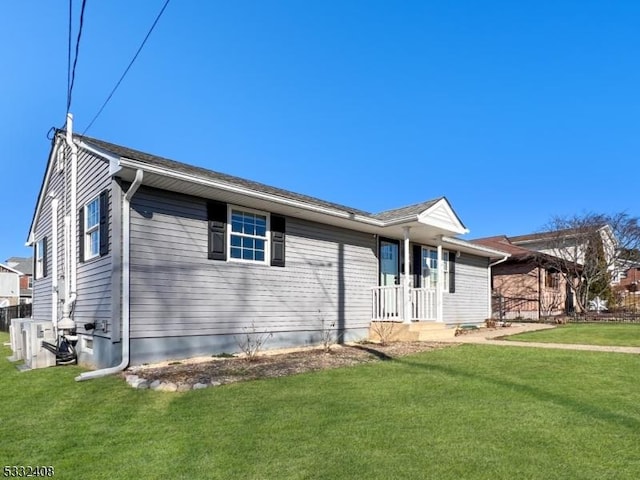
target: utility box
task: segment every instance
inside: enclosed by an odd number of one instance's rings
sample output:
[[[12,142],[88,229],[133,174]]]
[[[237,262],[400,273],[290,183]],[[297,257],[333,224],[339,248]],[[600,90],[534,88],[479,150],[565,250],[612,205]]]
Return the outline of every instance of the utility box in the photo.
[[[23,340],[22,330],[25,323],[33,321],[31,318],[13,318],[9,327],[11,350],[12,348],[12,355],[7,359],[13,362],[24,359]]]
[[[31,369],[44,368],[56,365],[56,358],[54,354],[42,347],[42,342],[46,341],[53,344],[56,340],[52,322],[42,321],[33,321],[24,324],[22,329],[23,339],[23,351],[25,366]]]

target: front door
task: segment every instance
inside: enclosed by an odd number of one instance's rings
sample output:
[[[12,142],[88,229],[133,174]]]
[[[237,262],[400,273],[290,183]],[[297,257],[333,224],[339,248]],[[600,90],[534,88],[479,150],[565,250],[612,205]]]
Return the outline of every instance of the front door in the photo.
[[[399,264],[399,241],[384,239],[380,239],[379,245],[380,279],[380,286],[400,285]]]

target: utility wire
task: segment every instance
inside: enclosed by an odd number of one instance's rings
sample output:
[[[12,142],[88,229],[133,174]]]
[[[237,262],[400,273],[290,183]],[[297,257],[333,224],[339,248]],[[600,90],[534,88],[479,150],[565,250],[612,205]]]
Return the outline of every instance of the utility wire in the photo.
[[[157,24],[170,1],[171,0],[166,0],[160,11],[156,17],[153,23],[129,64],[107,98],[91,121],[82,133],[83,136],[91,127],[100,115],[118,88],[132,66]]]
[[[86,5],[86,0],[82,1],[79,27],[75,50],[75,55],[73,65],[71,72],[71,80],[69,88],[67,103],[67,114],[70,110],[72,98],[72,94],[75,80],[75,72],[79,53],[79,49],[82,32],[83,28],[85,7]]]

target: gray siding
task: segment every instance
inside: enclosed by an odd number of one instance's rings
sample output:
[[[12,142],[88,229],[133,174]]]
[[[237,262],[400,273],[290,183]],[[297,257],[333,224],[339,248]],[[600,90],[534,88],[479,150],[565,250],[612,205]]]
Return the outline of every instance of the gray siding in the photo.
[[[456,284],[455,293],[443,293],[443,319],[445,323],[481,323],[488,317],[489,307],[489,289],[488,266],[488,259],[462,253],[456,260]]]
[[[89,260],[83,263],[78,263],[77,282],[77,290],[78,294],[74,314],[74,319],[77,325],[79,333],[84,333],[84,323],[95,323],[108,322],[107,334],[97,327],[93,334],[101,336],[109,336],[111,331],[111,283],[113,238],[112,231],[112,215],[111,180],[108,162],[90,153],[81,150],[78,161],[78,184],[77,205],[78,209],[83,208],[85,204],[97,197],[105,189],[109,195],[109,254]]]
[[[294,333],[300,344],[317,342],[322,316],[342,330],[367,328],[370,320],[371,288],[377,282],[377,265],[374,236],[287,217],[286,264],[284,268],[211,260],[207,260],[207,228],[205,200],[142,188],[133,199],[131,217],[131,339],[192,336],[237,335],[253,323],[259,331],[272,332],[279,336]]]
[[[48,277],[34,281],[33,317],[38,320],[52,320],[52,255],[57,254],[60,298],[62,299],[64,287],[64,217],[68,214],[78,217],[78,212],[70,212],[70,170],[67,166],[61,173],[57,168],[57,161],[54,157],[50,171],[46,190],[42,192],[43,202],[35,228],[35,241],[39,240],[45,235],[48,239]],[[111,254],[85,263],[78,263],[77,288],[78,295],[73,317],[77,324],[79,333],[84,333],[84,323],[111,320]],[[81,152],[78,159],[77,204],[78,209],[105,189],[110,189],[111,181],[108,171],[108,163],[91,154]],[[59,200],[58,213],[58,249],[55,253],[52,239],[51,198],[52,193]],[[58,319],[61,315],[62,305],[60,301],[56,313]]]

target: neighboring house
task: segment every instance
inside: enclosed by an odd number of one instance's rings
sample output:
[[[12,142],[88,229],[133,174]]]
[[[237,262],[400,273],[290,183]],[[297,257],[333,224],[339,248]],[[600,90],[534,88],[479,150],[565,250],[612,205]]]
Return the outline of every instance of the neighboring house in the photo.
[[[102,367],[117,365],[127,353],[123,362],[132,364],[239,350],[237,340],[248,331],[273,333],[266,348],[315,344],[321,341],[323,325],[335,325],[339,338],[346,341],[366,338],[371,320],[439,322],[443,325],[481,323],[490,316],[489,259],[506,255],[500,251],[457,238],[468,231],[445,198],[375,214],[166,159],[88,137],[73,136],[78,152],[77,168],[73,166],[63,131],[55,135],[27,242],[35,247],[34,320],[53,321],[60,332],[75,327],[79,340],[77,345],[81,363]]]
[[[20,300],[20,280],[21,272],[5,264],[0,264],[0,308],[19,304]]]
[[[33,280],[33,259],[26,257],[11,257],[4,262],[10,267],[20,272],[19,281],[19,304],[27,304],[32,302]]]
[[[640,310],[640,263],[625,262],[626,264],[620,268],[620,273],[617,279],[618,281],[614,289],[618,293],[621,307],[630,308],[634,310]]]
[[[511,319],[520,317],[534,319],[562,314],[573,311],[575,307],[572,287],[565,281],[551,255],[513,244],[512,237],[501,235],[473,240],[473,242],[487,247],[511,253],[508,259],[493,266],[491,270],[492,277],[491,285],[494,296],[494,316]]]
[[[509,237],[509,242],[514,245],[567,260],[579,264],[584,264],[589,240],[592,236],[593,228],[573,228],[568,229],[515,236]],[[616,251],[617,241],[610,225],[602,225],[595,231],[600,234],[606,260],[613,276],[615,268],[614,256]]]

